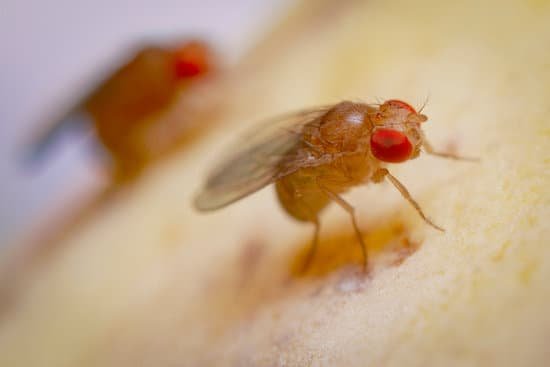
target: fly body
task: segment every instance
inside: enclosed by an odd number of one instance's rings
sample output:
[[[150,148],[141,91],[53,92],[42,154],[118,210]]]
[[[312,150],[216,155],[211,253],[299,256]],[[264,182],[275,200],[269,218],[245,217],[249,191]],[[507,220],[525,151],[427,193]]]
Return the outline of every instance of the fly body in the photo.
[[[334,202],[348,212],[363,253],[365,270],[368,263],[366,247],[356,221],[353,206],[342,198],[341,194],[353,187],[371,182],[378,183],[386,178],[415,209],[425,222],[438,230],[443,230],[425,216],[419,205],[400,181],[390,173],[386,167],[388,163],[401,163],[418,157],[422,149],[427,153],[453,159],[464,159],[455,155],[435,151],[427,141],[421,129],[427,117],[407,103],[399,100],[388,100],[381,104],[369,104],[344,101],[332,106],[325,106],[302,111],[277,118],[258,128],[245,137],[239,148],[228,150],[228,158],[219,165],[208,178],[203,189],[196,198],[195,205],[201,211],[219,209],[256,191],[274,182],[277,196],[285,211],[297,220],[314,223],[315,228],[313,244],[303,267],[308,266],[314,255],[318,240],[320,213],[330,202]]]

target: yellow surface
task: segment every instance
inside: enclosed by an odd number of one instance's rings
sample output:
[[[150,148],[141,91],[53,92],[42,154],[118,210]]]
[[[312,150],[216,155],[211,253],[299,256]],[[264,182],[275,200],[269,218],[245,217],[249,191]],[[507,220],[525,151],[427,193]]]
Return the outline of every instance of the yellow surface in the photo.
[[[0,322],[0,366],[318,366],[547,366],[550,362],[550,225],[550,119],[550,3],[543,1],[378,1],[309,1],[252,53],[238,72],[244,78],[233,93],[225,123],[199,144],[159,167],[126,192],[115,197],[112,202],[65,242],[21,284],[11,307],[5,309]],[[316,269],[306,276],[295,275],[291,265],[307,247],[312,228],[285,217],[270,188],[212,215],[198,215],[189,204],[207,170],[237,133],[259,119],[287,110],[346,99],[374,101],[378,98],[400,98],[420,106],[428,96],[426,132],[435,147],[454,147],[462,154],[481,157],[481,163],[453,162],[427,156],[390,170],[404,182],[435,222],[447,230],[443,235],[426,226],[390,186],[381,185],[354,190],[347,198],[354,204],[374,256],[375,269],[367,280],[356,275],[360,258],[347,216],[334,206],[322,217],[321,252]],[[320,271],[331,246],[346,259]],[[419,250],[403,251],[395,242],[412,242]]]

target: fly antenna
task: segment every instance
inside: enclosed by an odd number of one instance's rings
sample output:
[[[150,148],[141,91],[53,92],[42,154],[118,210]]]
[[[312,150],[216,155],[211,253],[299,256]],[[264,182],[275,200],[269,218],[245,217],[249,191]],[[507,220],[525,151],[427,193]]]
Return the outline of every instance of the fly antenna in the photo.
[[[422,113],[423,109],[425,108],[428,103],[430,97],[430,93],[428,93],[426,97],[424,102],[418,111],[418,114]]]
[[[375,99],[377,103],[375,104],[379,105],[382,105],[384,100],[384,99],[378,96],[376,96]]]

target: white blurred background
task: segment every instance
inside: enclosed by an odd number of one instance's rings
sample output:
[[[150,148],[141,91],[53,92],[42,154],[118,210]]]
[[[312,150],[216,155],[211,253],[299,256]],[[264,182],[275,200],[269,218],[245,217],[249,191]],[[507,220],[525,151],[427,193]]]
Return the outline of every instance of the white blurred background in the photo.
[[[48,118],[74,103],[83,86],[123,56],[126,49],[145,40],[166,39],[181,36],[197,36],[212,42],[227,65],[233,63],[263,35],[293,1],[290,0],[142,0],[1,0],[0,8],[0,250],[16,242],[38,219],[53,215],[68,198],[79,196],[73,191],[80,186],[84,191],[97,178],[99,171],[88,146],[80,141],[68,141],[38,170],[27,170],[21,166],[20,158],[23,144],[40,125],[49,123]]]

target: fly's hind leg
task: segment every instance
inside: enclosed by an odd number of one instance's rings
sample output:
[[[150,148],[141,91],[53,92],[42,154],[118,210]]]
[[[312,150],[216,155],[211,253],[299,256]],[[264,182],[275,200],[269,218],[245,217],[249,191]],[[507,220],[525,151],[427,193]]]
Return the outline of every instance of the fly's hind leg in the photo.
[[[335,202],[350,214],[354,230],[362,251],[363,259],[363,267],[365,272],[367,272],[368,260],[368,254],[365,242],[364,243],[363,237],[356,220],[355,213],[355,208],[336,193],[332,191],[325,186],[317,179],[317,183],[319,187],[329,198]]]
[[[440,231],[444,232],[445,230],[432,222],[423,212],[420,206],[412,197],[409,192],[403,184],[385,168],[382,168],[374,173],[373,180],[376,182],[380,182],[386,177],[401,194],[414,208],[420,216],[427,224]]]
[[[276,189],[280,202],[288,213],[301,221],[310,222],[314,224],[314,228],[313,239],[307,255],[301,267],[301,273],[305,273],[309,268],[317,251],[319,239],[320,225],[318,214],[318,209],[317,211],[304,200],[300,200],[306,192],[302,189],[298,189],[291,185],[289,185],[287,181],[283,180],[276,183]]]
[[[309,250],[306,258],[302,266],[302,273],[304,273],[308,270],[315,255],[316,254],[319,240],[320,224],[320,223],[317,217],[313,223],[314,225],[314,230],[313,239]]]

